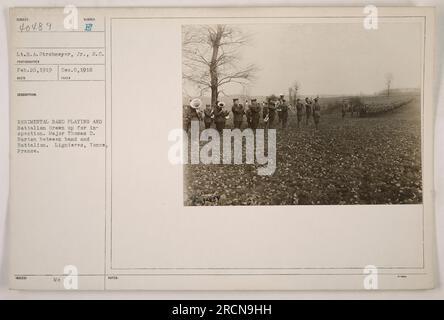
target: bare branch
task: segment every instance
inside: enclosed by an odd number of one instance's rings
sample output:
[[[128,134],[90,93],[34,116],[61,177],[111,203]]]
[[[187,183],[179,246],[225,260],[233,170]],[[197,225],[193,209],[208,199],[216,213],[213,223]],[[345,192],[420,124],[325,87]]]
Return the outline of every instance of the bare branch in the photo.
[[[211,89],[212,103],[216,101],[219,93],[223,93],[223,86],[229,83],[237,83],[243,85],[247,84],[252,80],[257,68],[253,65],[249,65],[245,67],[241,66],[241,58],[239,54],[239,48],[247,43],[248,37],[238,29],[234,27],[226,25],[193,25],[183,27],[182,32],[182,48],[183,79],[196,85],[203,91]]]

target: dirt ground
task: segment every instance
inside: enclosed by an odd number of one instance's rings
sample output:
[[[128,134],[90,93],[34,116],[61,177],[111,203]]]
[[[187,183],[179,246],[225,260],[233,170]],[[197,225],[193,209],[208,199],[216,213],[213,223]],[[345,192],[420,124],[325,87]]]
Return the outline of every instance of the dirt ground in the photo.
[[[371,117],[353,118],[348,114],[343,120],[339,109],[330,109],[321,115],[320,128],[316,131],[312,122],[306,127],[303,119],[302,128],[296,129],[296,116],[294,112],[290,112],[288,129],[280,129],[276,122],[277,131],[277,168],[272,176],[258,176],[256,165],[192,165],[188,164],[184,166],[184,205],[321,205],[344,204],[422,204],[421,133],[420,101],[417,97],[414,101],[394,111]],[[228,122],[227,127],[232,127]]]

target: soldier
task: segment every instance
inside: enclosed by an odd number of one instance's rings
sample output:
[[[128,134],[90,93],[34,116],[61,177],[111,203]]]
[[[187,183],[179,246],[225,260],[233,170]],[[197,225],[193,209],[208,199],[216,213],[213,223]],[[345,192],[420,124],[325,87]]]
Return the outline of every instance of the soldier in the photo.
[[[300,122],[302,121],[303,113],[303,103],[300,102],[300,98],[297,98],[296,103],[297,122],[297,127],[300,128]]]
[[[274,122],[276,115],[276,107],[274,101],[270,100],[268,103],[269,115],[269,120],[268,125],[271,126]]]
[[[250,109],[251,113],[251,127],[254,131],[258,127],[260,118],[260,113],[261,109],[259,104],[257,103],[257,99],[251,99],[251,105]]]
[[[282,94],[281,93],[278,101],[277,101],[275,105],[278,117],[279,124],[280,123],[282,123],[282,112],[281,105],[284,98],[284,95]]]
[[[234,98],[233,100],[233,104],[232,108],[233,118],[234,128],[242,129],[241,128],[243,120],[243,117],[245,113],[244,107],[240,104],[237,102],[239,101],[238,98]]]
[[[197,121],[199,122],[201,120],[201,116],[199,110],[200,107],[202,103],[200,99],[196,98],[191,100],[189,105],[186,111],[185,118],[185,127],[187,132],[189,132],[191,128],[191,125],[192,121]]]
[[[264,127],[267,128],[269,127],[269,119],[270,121],[269,112],[269,107],[267,103],[265,102],[263,102],[262,105],[262,115],[264,123]]]
[[[216,128],[220,134],[222,133],[225,126],[226,121],[229,115],[229,111],[224,110],[225,104],[224,102],[217,102],[217,105],[214,111],[214,119],[216,126]]]
[[[281,102],[280,106],[281,110],[281,116],[282,128],[286,128],[287,127],[288,115],[289,108],[287,103],[285,99],[282,99]]]
[[[210,128],[212,123],[214,119],[214,113],[213,109],[212,109],[210,104],[207,104],[205,109],[204,110],[204,121],[205,127],[206,129]]]
[[[313,117],[316,129],[317,131],[318,129],[319,122],[320,118],[320,115],[321,107],[318,101],[319,101],[319,97],[317,97],[313,100],[315,101],[313,107]]]
[[[305,109],[306,121],[306,125],[308,125],[309,120],[311,116],[312,110],[312,104],[311,100],[307,97],[305,99]]]

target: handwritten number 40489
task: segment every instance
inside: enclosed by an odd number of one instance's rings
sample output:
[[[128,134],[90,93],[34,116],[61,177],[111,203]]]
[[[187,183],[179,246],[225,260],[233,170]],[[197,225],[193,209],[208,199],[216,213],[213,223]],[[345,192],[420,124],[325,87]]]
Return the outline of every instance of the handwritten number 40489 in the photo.
[[[52,29],[52,25],[50,22],[44,23],[43,22],[25,23],[24,22],[19,25],[19,31],[22,32],[36,32],[51,31]]]

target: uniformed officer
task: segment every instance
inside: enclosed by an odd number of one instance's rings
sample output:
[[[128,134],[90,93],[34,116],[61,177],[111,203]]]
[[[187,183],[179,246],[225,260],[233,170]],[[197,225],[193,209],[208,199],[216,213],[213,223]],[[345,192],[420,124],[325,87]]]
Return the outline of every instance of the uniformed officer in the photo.
[[[221,133],[222,133],[224,128],[225,128],[226,121],[229,115],[228,111],[224,109],[226,103],[222,102],[217,102],[217,104],[214,111],[214,120],[216,125],[216,129]]]
[[[269,115],[269,119],[268,124],[269,126],[273,125],[276,115],[276,109],[275,102],[270,100],[268,103]]]
[[[302,104],[300,98],[297,98],[296,100],[296,104],[297,122],[297,127],[300,128],[300,122],[302,121],[303,113],[303,102]]]
[[[253,98],[255,99],[251,99],[251,105],[250,109],[251,111],[251,127],[253,130],[257,129],[257,128],[259,124],[261,107],[260,106],[257,102],[257,99]]]
[[[317,97],[314,99],[313,112],[313,117],[316,129],[317,131],[319,125],[320,117],[321,107],[319,103],[319,97]]]
[[[281,102],[280,106],[281,112],[281,118],[282,128],[286,128],[287,127],[289,107],[285,99],[282,99]]]
[[[207,104],[205,109],[204,110],[204,121],[205,127],[206,129],[210,128],[212,123],[214,120],[214,113],[213,109],[210,104]]]
[[[312,113],[312,102],[307,96],[305,99],[305,110],[306,120],[306,124],[307,126]]]
[[[198,123],[201,119],[201,117],[199,109],[202,103],[200,99],[196,98],[192,99],[186,111],[185,120],[185,127],[188,133],[190,130],[192,121],[198,121]]]
[[[242,125],[243,119],[243,117],[245,113],[244,107],[240,104],[239,105],[239,100],[238,98],[234,98],[233,101],[232,111],[233,115],[233,120],[234,128],[236,128],[240,129]]]

